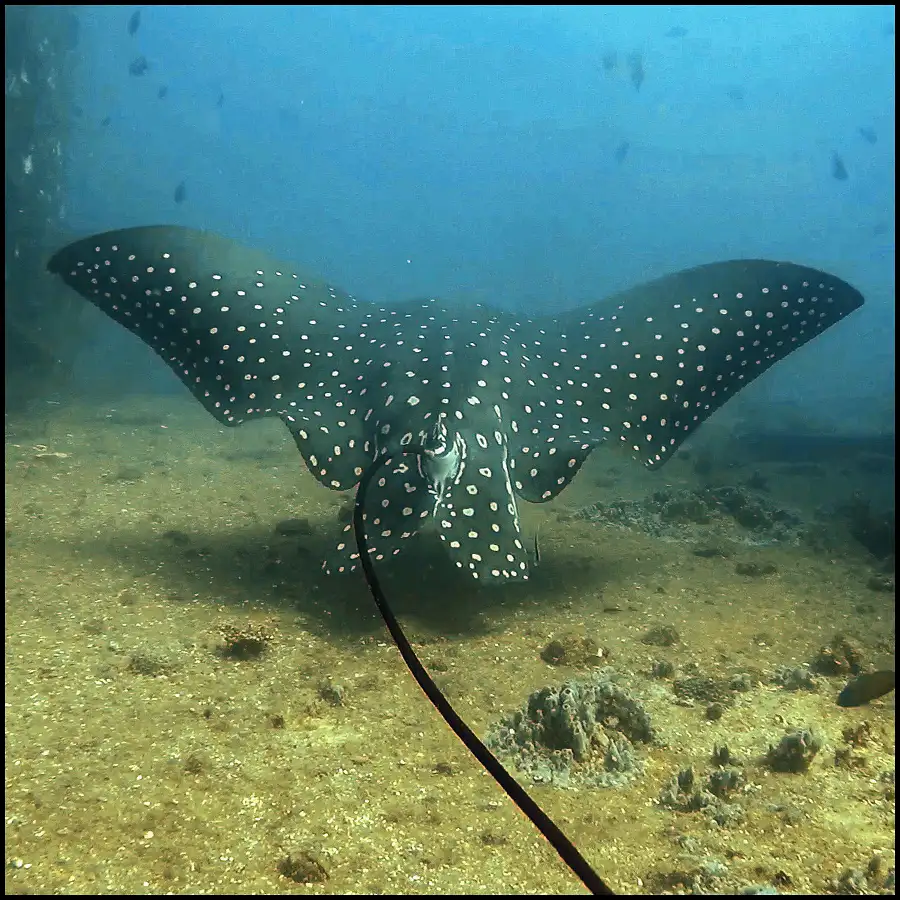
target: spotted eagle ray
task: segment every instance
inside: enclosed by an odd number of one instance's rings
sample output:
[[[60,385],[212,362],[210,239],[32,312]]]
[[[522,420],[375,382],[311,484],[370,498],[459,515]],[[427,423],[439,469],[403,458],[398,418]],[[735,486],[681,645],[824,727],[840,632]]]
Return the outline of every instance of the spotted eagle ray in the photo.
[[[326,283],[304,278],[291,266],[214,234],[175,226],[147,226],[107,232],[68,245],[54,255],[47,268],[151,347],[220,423],[230,427],[264,416],[279,416],[290,431],[311,473],[334,491],[352,489],[373,462],[390,457],[366,498],[365,518],[374,560],[392,557],[432,518],[456,565],[482,581],[527,579],[529,551],[520,526],[518,499],[540,503],[554,498],[568,485],[593,449],[605,440],[620,440],[650,469],[664,464],[683,440],[728,399],[772,365],[863,304],[862,294],[835,276],[794,263],[738,259],[684,270],[562,314],[527,317],[478,305],[460,307],[433,299],[383,306],[361,301]],[[325,561],[325,571],[353,571],[360,561],[347,524],[336,562]]]

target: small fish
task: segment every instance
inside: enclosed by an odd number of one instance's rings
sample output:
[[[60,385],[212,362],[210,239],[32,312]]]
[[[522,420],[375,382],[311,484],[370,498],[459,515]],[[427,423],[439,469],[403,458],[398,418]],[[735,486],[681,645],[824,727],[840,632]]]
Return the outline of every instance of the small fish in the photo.
[[[142,76],[149,70],[149,64],[145,56],[141,55],[129,64],[129,73],[133,76]]]
[[[158,90],[157,95],[159,99],[164,99],[168,92],[168,88],[166,85],[162,85]]]
[[[139,8],[132,13],[128,23],[127,29],[130,36],[134,36],[140,27],[141,17],[141,12]]]
[[[614,158],[617,164],[621,164],[625,159],[628,153],[630,146],[630,142],[626,141],[618,146],[614,153]]]
[[[832,159],[832,177],[837,180],[841,181],[845,181],[849,178],[847,170],[843,161],[839,155],[835,153]]]
[[[837,705],[843,707],[855,707],[863,705],[894,690],[895,684],[895,670],[880,670],[865,674],[851,680],[843,689],[837,697]]]
[[[869,143],[875,145],[878,140],[877,133],[871,127],[860,127],[858,130],[859,134]]]
[[[631,54],[628,61],[630,72],[630,79],[636,90],[640,91],[641,86],[645,78],[645,74],[643,66],[642,55],[638,52]]]
[[[533,564],[536,568],[540,564],[541,556],[540,552],[538,531],[536,529],[533,539]]]
[[[675,26],[666,32],[665,37],[670,38],[681,38],[686,36],[688,32],[684,27],[679,26]]]
[[[744,90],[739,87],[734,87],[726,90],[726,96],[735,103],[739,103],[743,101],[745,97]]]
[[[175,189],[173,198],[175,203],[179,204],[183,203],[186,197],[186,189],[185,182],[181,181]]]
[[[224,93],[220,91],[216,103],[216,108],[222,108],[224,101]]]
[[[109,126],[111,122],[111,118],[110,116],[106,116],[101,120],[100,125],[100,126],[104,128]]]
[[[617,66],[617,55],[616,51],[608,51],[604,53],[601,61],[604,72],[610,72],[615,70]]]

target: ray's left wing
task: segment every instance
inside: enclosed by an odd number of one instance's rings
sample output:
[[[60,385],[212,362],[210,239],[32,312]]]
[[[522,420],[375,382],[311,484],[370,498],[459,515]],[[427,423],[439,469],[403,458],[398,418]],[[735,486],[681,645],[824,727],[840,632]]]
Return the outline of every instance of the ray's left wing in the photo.
[[[516,357],[508,365],[516,401],[512,410],[516,488],[521,497],[534,501],[550,500],[566,486],[594,447],[608,438],[624,442],[648,468],[662,465],[688,435],[738,391],[783,358],[861,306],[864,298],[857,290],[835,276],[800,265],[763,260],[738,260],[695,267],[628,290],[604,301],[557,316],[522,322],[517,333]]]

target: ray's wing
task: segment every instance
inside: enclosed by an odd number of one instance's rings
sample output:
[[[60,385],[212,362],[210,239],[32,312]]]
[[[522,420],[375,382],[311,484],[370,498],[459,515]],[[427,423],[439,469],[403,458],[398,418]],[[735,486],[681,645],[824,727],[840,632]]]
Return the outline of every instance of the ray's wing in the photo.
[[[325,485],[338,490],[353,486],[370,460],[357,410],[355,390],[366,369],[368,348],[360,338],[360,324],[372,308],[326,284],[299,275],[294,268],[215,234],[173,226],[150,226],[107,232],[70,244],[54,255],[47,267],[106,314],[141,339],[161,357],[202,404],[222,424],[233,427],[253,418],[278,415],[286,422],[313,474]]]
[[[780,360],[862,305],[862,294],[835,276],[800,265],[762,260],[740,260],[699,266],[626,291],[594,305],[554,317],[523,322],[517,332],[517,357],[508,364],[516,401],[512,407],[515,484],[520,496],[536,502],[553,498],[566,486],[595,445],[610,438],[624,442],[647,467],[660,467],[688,435],[732,396]]]

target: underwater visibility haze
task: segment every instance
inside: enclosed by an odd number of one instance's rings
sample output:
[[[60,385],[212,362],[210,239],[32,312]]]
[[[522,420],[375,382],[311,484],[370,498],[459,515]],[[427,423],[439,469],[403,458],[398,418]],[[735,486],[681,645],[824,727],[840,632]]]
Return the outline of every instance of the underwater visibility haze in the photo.
[[[893,9],[889,7],[229,7],[212,16],[205,7],[11,7],[6,28],[38,38],[7,65],[7,130],[31,135],[7,145],[7,620],[7,891],[14,892],[458,893],[565,892],[578,886],[553,847],[589,885],[624,893],[893,893],[894,612],[893,399]],[[415,676],[444,716],[443,697],[499,760],[603,880],[594,884],[539,821],[546,843],[451,734],[409,678],[366,590],[390,604],[425,668]]]

